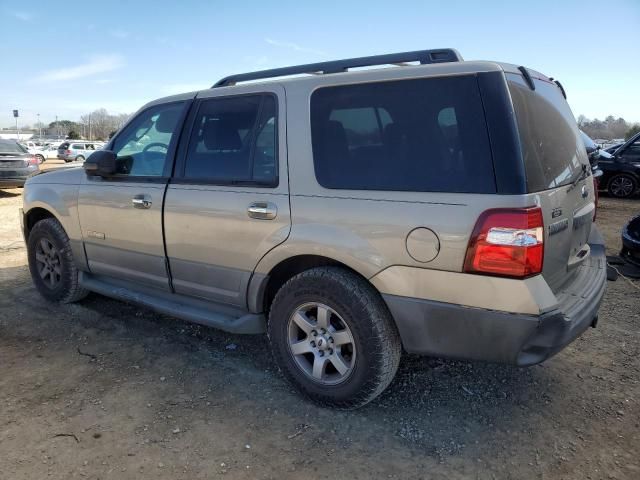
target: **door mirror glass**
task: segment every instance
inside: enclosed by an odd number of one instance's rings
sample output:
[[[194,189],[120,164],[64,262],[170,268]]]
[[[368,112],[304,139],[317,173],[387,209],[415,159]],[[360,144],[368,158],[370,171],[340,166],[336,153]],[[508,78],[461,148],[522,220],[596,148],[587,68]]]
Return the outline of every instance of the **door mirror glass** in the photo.
[[[117,171],[117,158],[114,152],[107,150],[98,150],[85,160],[83,167],[88,176],[94,176],[109,177],[114,175]]]

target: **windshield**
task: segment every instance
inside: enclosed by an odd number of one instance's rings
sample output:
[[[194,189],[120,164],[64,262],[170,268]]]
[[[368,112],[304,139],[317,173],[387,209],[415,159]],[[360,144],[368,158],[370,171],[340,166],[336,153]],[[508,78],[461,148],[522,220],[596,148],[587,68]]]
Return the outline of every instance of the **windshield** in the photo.
[[[20,154],[27,153],[26,149],[14,141],[0,140],[0,153],[16,153]]]

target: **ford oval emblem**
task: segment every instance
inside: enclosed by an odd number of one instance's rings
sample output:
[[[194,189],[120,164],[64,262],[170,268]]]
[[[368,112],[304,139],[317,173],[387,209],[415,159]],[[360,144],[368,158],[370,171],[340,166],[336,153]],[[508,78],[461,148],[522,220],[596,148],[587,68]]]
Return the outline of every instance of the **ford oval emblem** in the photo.
[[[583,185],[581,191],[582,198],[587,198],[588,194],[588,190],[586,186],[587,185]]]

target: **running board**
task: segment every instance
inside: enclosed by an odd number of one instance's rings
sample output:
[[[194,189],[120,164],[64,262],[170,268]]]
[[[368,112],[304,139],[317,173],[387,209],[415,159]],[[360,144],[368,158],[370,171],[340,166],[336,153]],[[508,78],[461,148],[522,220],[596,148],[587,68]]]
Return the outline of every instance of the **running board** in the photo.
[[[79,280],[80,285],[90,291],[123,301],[147,307],[159,313],[166,314],[187,321],[211,327],[231,333],[240,334],[257,334],[266,332],[266,321],[264,315],[247,313],[227,306],[192,298],[183,295],[157,291],[135,285],[136,291],[129,287],[126,282],[122,282],[104,277],[99,277],[80,271]]]

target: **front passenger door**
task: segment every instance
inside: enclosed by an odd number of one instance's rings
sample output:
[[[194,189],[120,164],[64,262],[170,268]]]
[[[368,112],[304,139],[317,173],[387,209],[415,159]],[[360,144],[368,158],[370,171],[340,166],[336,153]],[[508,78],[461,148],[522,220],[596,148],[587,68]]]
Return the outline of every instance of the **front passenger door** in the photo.
[[[90,273],[139,283],[169,291],[169,283],[164,250],[162,224],[162,210],[164,193],[172,167],[178,135],[187,101],[179,101],[149,108],[138,114],[112,141],[107,149],[112,150],[117,156],[117,172],[112,178],[85,177],[79,193],[79,217]]]

